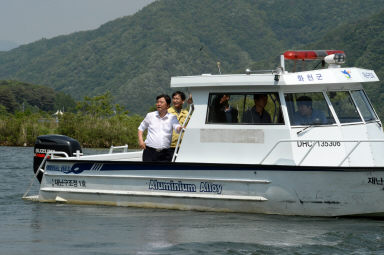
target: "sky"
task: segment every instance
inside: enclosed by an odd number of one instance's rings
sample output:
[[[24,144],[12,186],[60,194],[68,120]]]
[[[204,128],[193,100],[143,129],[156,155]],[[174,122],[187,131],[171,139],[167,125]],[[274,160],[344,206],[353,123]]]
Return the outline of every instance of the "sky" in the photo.
[[[9,41],[17,43],[19,45],[30,43],[45,38],[49,39],[59,35],[69,34],[75,32],[94,29],[107,22],[117,18],[133,14],[155,0],[0,0],[0,41]]]

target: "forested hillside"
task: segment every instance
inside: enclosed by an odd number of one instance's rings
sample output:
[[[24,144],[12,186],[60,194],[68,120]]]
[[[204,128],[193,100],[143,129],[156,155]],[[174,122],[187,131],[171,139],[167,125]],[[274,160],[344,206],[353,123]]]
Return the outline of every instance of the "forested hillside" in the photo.
[[[51,88],[43,86],[29,84],[15,81],[0,81],[0,111],[4,110],[11,113],[19,111],[30,111],[34,112],[39,111],[46,111],[50,112],[60,110],[72,111],[76,106],[75,101],[68,95],[62,92],[56,92]]]
[[[369,69],[373,69],[376,73],[381,81],[379,83],[367,84],[365,88],[382,120],[384,119],[384,11],[381,12],[369,18],[349,23],[338,28],[327,34],[318,42],[310,46],[313,48],[326,48],[331,45],[335,48],[345,50],[347,58],[347,66],[354,66]]]
[[[217,73],[216,61],[221,61],[222,72],[227,73],[239,72],[252,65],[256,66],[264,60],[280,54],[287,49],[304,47],[322,40],[321,48],[333,48],[346,49],[349,57],[347,46],[352,48],[356,46],[351,40],[355,38],[362,42],[365,34],[355,32],[361,23],[356,20],[363,19],[370,25],[370,15],[380,19],[377,13],[384,9],[384,0],[325,0],[321,1],[309,0],[219,0],[160,0],[151,4],[134,15],[109,22],[95,30],[57,37],[49,40],[44,39],[7,52],[0,52],[0,79],[12,79],[50,86],[56,90],[68,93],[78,99],[88,96],[101,95],[109,89],[119,104],[125,105],[131,113],[145,113],[154,102],[154,96],[159,93],[170,92],[169,83],[171,76],[207,73]],[[364,65],[363,59],[356,58],[356,63]],[[329,32],[338,27],[337,32]]]

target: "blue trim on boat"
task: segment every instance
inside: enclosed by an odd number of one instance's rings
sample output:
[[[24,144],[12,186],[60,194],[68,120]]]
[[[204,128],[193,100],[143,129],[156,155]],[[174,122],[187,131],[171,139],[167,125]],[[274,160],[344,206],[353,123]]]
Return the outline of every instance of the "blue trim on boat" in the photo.
[[[68,173],[72,172],[77,174],[87,170],[106,171],[153,170],[177,170],[200,171],[198,170],[210,171],[286,171],[342,171],[346,172],[363,171],[384,171],[384,167],[348,167],[326,166],[302,166],[280,165],[241,164],[219,163],[199,163],[177,162],[145,162],[121,161],[117,162],[105,161],[82,161],[72,160],[50,159],[47,161],[51,163],[56,162],[72,164],[74,165],[66,171],[60,170],[63,172]]]

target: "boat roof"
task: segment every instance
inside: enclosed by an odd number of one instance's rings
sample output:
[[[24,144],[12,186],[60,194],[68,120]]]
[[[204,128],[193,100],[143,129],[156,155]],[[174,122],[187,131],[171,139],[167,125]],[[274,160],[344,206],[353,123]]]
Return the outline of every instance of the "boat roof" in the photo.
[[[219,75],[205,74],[193,76],[180,76],[171,78],[171,88],[182,88],[205,87],[245,86],[284,86],[301,85],[332,84],[360,83],[373,82],[377,82],[379,81],[378,77],[373,70],[352,67],[350,68],[332,68],[290,73],[286,71],[283,72],[273,71],[255,74],[231,74]]]

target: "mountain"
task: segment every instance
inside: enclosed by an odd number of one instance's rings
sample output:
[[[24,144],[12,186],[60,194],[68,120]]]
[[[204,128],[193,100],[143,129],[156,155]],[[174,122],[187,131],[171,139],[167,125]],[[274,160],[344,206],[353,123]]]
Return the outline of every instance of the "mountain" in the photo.
[[[374,70],[381,81],[378,83],[368,84],[364,87],[374,105],[382,120],[384,119],[384,35],[384,11],[382,11],[368,18],[351,22],[346,25],[340,26],[331,32],[326,34],[323,38],[309,47],[319,49],[319,48],[324,49],[329,45],[331,45],[335,48],[344,50],[346,54],[347,66],[354,66]]]
[[[116,102],[126,106],[131,113],[144,114],[154,103],[155,95],[165,92],[170,93],[169,84],[171,76],[207,73],[217,73],[217,62],[220,61],[222,72],[227,73],[242,72],[248,67],[273,56],[277,56],[287,49],[305,46],[323,39],[327,33],[344,24],[350,24],[359,19],[368,18],[384,9],[384,0],[325,0],[321,1],[309,0],[203,0],[160,0],[151,4],[132,16],[123,17],[107,23],[95,30],[77,33],[38,41],[7,52],[0,52],[0,79],[12,79],[50,86],[56,90],[65,92],[80,100],[85,96],[101,95],[108,89],[114,95]],[[333,44],[327,44],[325,48],[334,48]],[[274,61],[273,66],[279,64]]]
[[[4,40],[0,40],[0,51],[7,51],[15,48],[18,47],[18,44],[12,41]]]

